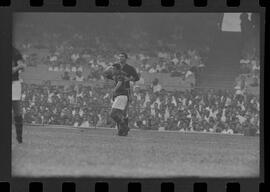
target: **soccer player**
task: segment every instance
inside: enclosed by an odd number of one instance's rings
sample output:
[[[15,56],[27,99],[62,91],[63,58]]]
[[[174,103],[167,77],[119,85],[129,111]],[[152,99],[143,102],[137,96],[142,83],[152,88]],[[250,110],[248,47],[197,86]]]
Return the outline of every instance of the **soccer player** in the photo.
[[[16,138],[19,144],[23,142],[22,136],[23,130],[23,122],[21,106],[21,83],[19,79],[19,72],[23,70],[26,66],[23,61],[23,58],[20,52],[14,47],[12,47],[12,106],[14,117],[15,124],[16,130]]]
[[[133,67],[126,62],[128,57],[126,53],[120,53],[119,56],[120,61],[119,62],[112,65],[113,69],[113,73],[112,74],[108,74],[104,73],[106,78],[110,79],[115,81],[115,87],[113,91],[113,103],[112,108],[110,113],[110,117],[116,122],[118,129],[118,135],[121,136],[127,136],[128,134],[129,129],[128,124],[128,117],[127,112],[129,103],[131,100],[131,98],[130,81],[136,82],[140,79],[139,76],[134,67]]]

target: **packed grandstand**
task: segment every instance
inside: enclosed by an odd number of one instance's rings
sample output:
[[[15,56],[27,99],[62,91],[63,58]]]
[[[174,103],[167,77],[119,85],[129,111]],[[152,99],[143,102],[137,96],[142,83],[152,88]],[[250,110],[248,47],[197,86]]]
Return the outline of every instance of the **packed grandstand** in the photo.
[[[219,88],[205,85],[201,87],[200,82],[205,77],[200,77],[200,70],[206,72],[211,50],[211,39],[193,41],[192,46],[189,42],[193,34],[185,33],[185,25],[179,27],[166,26],[170,32],[170,36],[165,35],[166,31],[162,31],[158,34],[144,27],[130,28],[130,36],[121,33],[121,25],[108,26],[110,33],[104,28],[93,21],[89,21],[97,30],[82,29],[78,26],[59,24],[60,20],[49,24],[40,25],[40,23],[24,23],[19,25],[21,35],[16,35],[16,45],[22,52],[28,67],[21,75],[23,82],[22,97],[24,122],[31,124],[42,124],[65,125],[79,127],[116,127],[109,116],[109,112],[111,104],[111,84],[102,75],[103,69],[117,60],[117,53],[121,50],[128,52],[129,58],[128,62],[135,67],[141,76],[140,81],[133,85],[132,102],[129,111],[130,127],[136,129],[192,131],[231,134],[243,134],[247,130],[252,129],[259,133],[260,113],[259,87],[260,74],[259,51],[257,46],[249,42],[253,34],[246,35],[242,50],[242,55],[239,61],[240,71],[229,87],[223,87],[221,83]],[[201,31],[199,35],[203,36],[210,30],[215,31],[215,25],[208,24],[206,31]],[[256,26],[250,24],[253,30],[247,30],[251,33],[256,33]],[[122,18],[118,16],[116,20]],[[214,75],[209,72],[209,76]]]

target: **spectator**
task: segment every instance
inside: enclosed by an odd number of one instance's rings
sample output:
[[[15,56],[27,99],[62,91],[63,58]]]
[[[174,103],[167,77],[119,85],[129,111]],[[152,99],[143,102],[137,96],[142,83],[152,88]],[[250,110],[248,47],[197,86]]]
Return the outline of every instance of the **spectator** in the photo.
[[[66,70],[62,76],[62,80],[70,80],[70,77],[68,72]]]
[[[71,69],[72,72],[76,73],[77,71],[77,69],[75,65],[73,65]]]
[[[69,65],[66,65],[65,71],[67,72],[71,72],[71,70]]]
[[[73,126],[75,127],[79,127],[81,125],[81,121],[82,121],[80,116],[79,115],[78,113],[75,117],[75,118]]]
[[[51,66],[49,66],[48,70],[50,71],[54,71],[52,64]]]
[[[76,76],[74,80],[77,81],[84,81],[84,76],[83,78],[82,72],[78,71],[76,72]]]
[[[80,127],[89,128],[90,126],[89,120],[88,120],[87,116],[84,116],[81,124]]]
[[[189,130],[209,132],[215,132],[227,134],[238,133],[243,133],[245,129],[253,128],[259,131],[259,98],[246,92],[242,92],[240,96],[232,90],[223,91],[215,90],[194,90],[182,92],[178,91],[170,92],[163,90],[156,92],[150,90],[135,88],[133,95],[133,100],[131,104],[132,110],[129,115],[132,120],[131,125],[139,129],[151,129],[189,131]],[[23,106],[23,114],[26,123],[32,123],[71,125],[76,127],[85,126],[105,126],[114,127],[114,123],[110,119],[108,113],[110,109],[105,107],[110,105],[111,101],[108,88],[104,88],[86,87],[82,85],[65,88],[60,86],[46,85],[31,85],[23,84],[22,96]]]
[[[155,78],[152,83],[151,87],[153,91],[153,93],[160,92],[162,88],[163,87],[159,84],[159,80],[156,78]]]
[[[77,70],[75,71],[83,72],[83,67],[82,66],[78,66]]]

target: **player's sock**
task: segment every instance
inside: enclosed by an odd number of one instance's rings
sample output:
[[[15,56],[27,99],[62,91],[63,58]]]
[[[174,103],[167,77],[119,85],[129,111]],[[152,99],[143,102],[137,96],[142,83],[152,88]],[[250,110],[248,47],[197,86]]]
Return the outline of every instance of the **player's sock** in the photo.
[[[125,117],[124,119],[125,125],[129,131],[128,120],[129,120],[128,117]]]
[[[121,129],[121,136],[127,136],[130,129],[129,130],[128,123],[128,116],[122,116],[123,119],[121,125],[120,123]]]
[[[118,129],[118,135],[121,136],[122,136],[125,128],[125,124],[123,115],[121,110],[115,109],[111,112],[111,114],[110,115],[112,119],[116,122]]]
[[[118,135],[121,136],[126,136],[128,131],[127,128],[126,123],[124,119],[123,118],[121,122],[119,122],[119,124]]]
[[[18,142],[18,143],[22,143],[23,141],[22,137],[23,129],[23,121],[22,116],[16,116],[14,117],[15,121],[16,133],[16,138]]]
[[[128,125],[128,117],[125,117],[124,120],[124,127],[123,136],[127,136],[130,129]]]
[[[119,136],[123,136],[124,132],[123,126],[120,124],[118,124],[118,134]]]

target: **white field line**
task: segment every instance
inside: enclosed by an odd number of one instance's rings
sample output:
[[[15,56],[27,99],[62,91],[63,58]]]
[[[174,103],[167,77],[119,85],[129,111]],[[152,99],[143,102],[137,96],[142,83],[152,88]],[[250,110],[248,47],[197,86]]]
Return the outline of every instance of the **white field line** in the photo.
[[[98,130],[96,129],[105,130],[116,130],[116,128],[100,127],[78,127],[62,125],[58,125],[34,124],[25,124],[23,125],[30,126],[34,126],[42,128],[60,129],[78,130],[83,129]],[[239,133],[235,134],[231,134],[217,133],[210,132],[192,131],[178,131],[168,130],[164,131],[154,130],[146,130],[134,129],[129,130],[132,131],[141,131],[152,132],[163,133],[161,132],[167,133],[165,132],[174,133],[183,133],[190,134],[188,133],[203,134],[220,135],[230,135],[234,136],[239,135],[243,136],[243,134]]]

